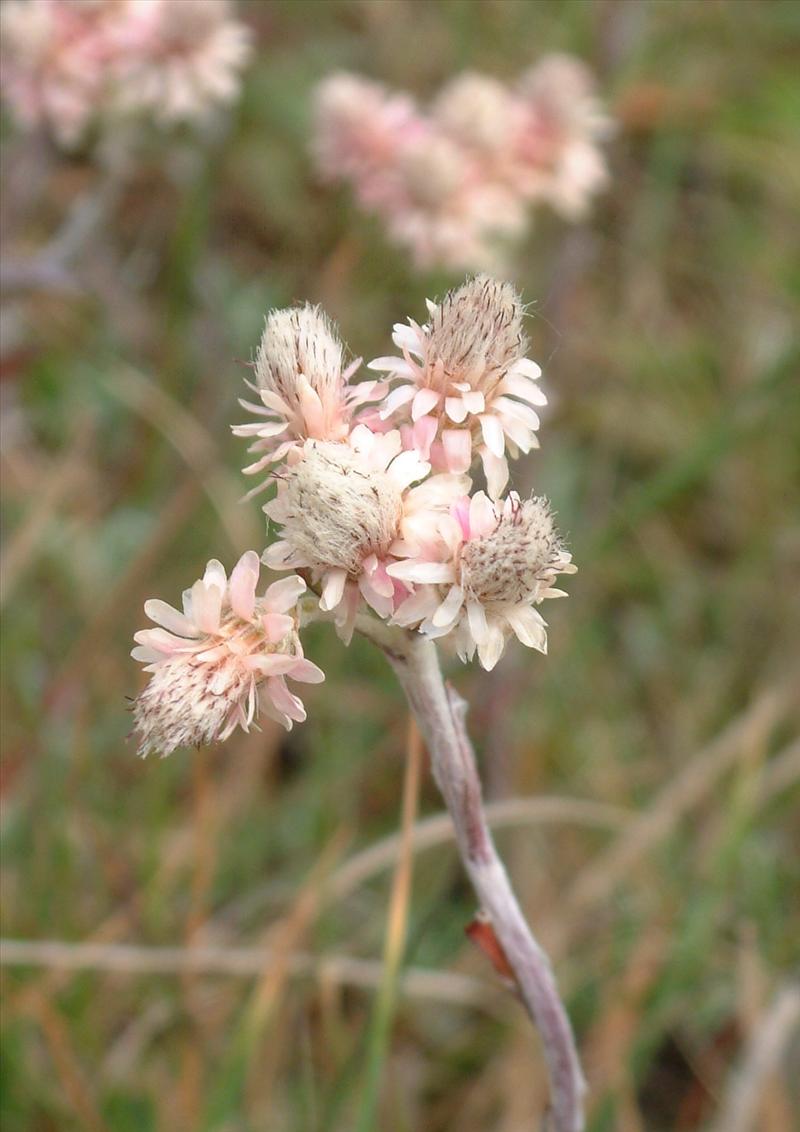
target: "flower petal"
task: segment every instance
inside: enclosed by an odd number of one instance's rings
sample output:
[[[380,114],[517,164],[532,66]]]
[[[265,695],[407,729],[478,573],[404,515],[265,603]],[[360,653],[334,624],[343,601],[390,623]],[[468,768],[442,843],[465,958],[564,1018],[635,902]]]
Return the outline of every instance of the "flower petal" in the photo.
[[[243,554],[232,571],[229,584],[229,600],[234,613],[239,617],[248,621],[252,619],[255,605],[255,593],[260,571],[260,562],[258,554],[251,550]]]
[[[531,359],[523,358],[516,361],[513,367],[513,371],[533,380],[538,379],[542,373],[541,367]]]
[[[489,671],[493,669],[502,655],[505,647],[505,636],[501,628],[495,624],[488,626],[488,632],[483,642],[478,645],[478,654],[480,663],[485,670]]]
[[[295,662],[294,666],[288,674],[292,679],[308,683],[322,683],[325,679],[325,673],[315,664],[306,658],[298,658]]]
[[[283,640],[294,628],[295,623],[293,618],[287,614],[271,613],[264,613],[261,619],[264,631],[270,644],[277,644]]]
[[[436,390],[429,388],[422,388],[416,394],[413,400],[411,412],[412,420],[416,421],[421,417],[425,415],[439,403],[441,395]]]
[[[501,392],[511,395],[531,404],[542,406],[547,404],[547,399],[544,393],[536,383],[521,375],[512,371],[504,379],[500,387]]]
[[[227,586],[227,577],[226,572],[222,564],[217,559],[212,559],[208,563],[202,580],[206,586],[216,586],[223,594]]]
[[[459,474],[466,473],[469,469],[472,459],[472,440],[470,432],[465,429],[444,429],[441,435],[441,440],[445,458],[446,467],[450,472]]]
[[[422,562],[411,560],[393,563],[387,567],[387,573],[392,577],[407,581],[422,583],[445,583],[454,581],[454,566],[450,563]]]
[[[547,650],[547,635],[545,625],[540,615],[530,606],[519,605],[503,609],[503,615],[522,644],[537,649],[545,654]]]
[[[469,538],[474,539],[480,539],[490,534],[496,529],[498,522],[497,512],[494,505],[484,491],[478,491],[469,501]]]
[[[410,450],[401,453],[393,460],[388,470],[391,479],[402,488],[408,487],[412,483],[424,478],[430,470],[430,464],[420,459],[418,452],[414,450]]]
[[[481,458],[486,478],[489,495],[494,499],[499,499],[508,481],[509,475],[508,463],[504,456],[499,458],[484,448],[481,452]]]
[[[386,420],[398,409],[412,400],[415,396],[415,386],[408,384],[400,386],[392,391],[385,399],[380,407],[379,415],[382,420]]]
[[[292,720],[303,722],[306,718],[306,713],[301,700],[288,690],[283,679],[270,679],[267,683],[267,694],[276,708]]]
[[[431,446],[435,438],[438,426],[435,418],[426,416],[419,419],[413,426],[412,434],[414,447],[426,461],[429,459]]]
[[[270,613],[286,613],[296,605],[298,597],[307,589],[306,583],[297,575],[293,575],[275,582],[268,587],[264,595],[264,608]]]
[[[486,638],[488,631],[488,624],[485,611],[482,605],[477,600],[467,601],[466,607],[469,629],[472,637],[479,646]]]
[[[193,651],[197,642],[176,636],[162,628],[155,628],[137,631],[134,635],[134,641],[138,644],[155,650],[164,656],[168,656]]]
[[[485,398],[483,393],[479,390],[471,390],[463,394],[463,402],[469,412],[476,415],[485,411]]]
[[[158,625],[181,637],[194,638],[200,637],[201,633],[190,619],[160,599],[150,599],[144,603],[144,611],[148,618]]]
[[[484,414],[480,418],[481,429],[484,441],[487,447],[491,453],[499,458],[503,456],[505,449],[505,440],[501,424],[498,418],[491,414]]]
[[[415,593],[407,598],[398,606],[393,617],[393,622],[402,626],[411,626],[428,617],[435,611],[439,603],[438,592],[431,587],[422,587]]]
[[[283,675],[290,672],[298,657],[291,654],[280,653],[262,654],[252,654],[246,658],[246,664],[248,668],[265,676],[270,677]]]
[[[320,603],[320,608],[324,611],[330,611],[336,608],[342,599],[347,578],[347,572],[343,569],[331,569],[326,572]]]
[[[463,605],[464,593],[461,587],[453,585],[447,596],[432,616],[432,624],[437,627],[449,626],[455,621]]]
[[[468,414],[468,409],[463,397],[447,397],[445,401],[445,411],[450,420],[456,423],[462,423],[466,418]]]

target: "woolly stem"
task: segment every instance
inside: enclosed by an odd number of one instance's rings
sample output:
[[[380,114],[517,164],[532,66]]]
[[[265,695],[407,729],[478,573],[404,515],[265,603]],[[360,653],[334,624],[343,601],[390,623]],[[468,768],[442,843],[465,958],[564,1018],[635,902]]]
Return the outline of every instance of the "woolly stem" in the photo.
[[[551,1105],[543,1126],[550,1132],[580,1132],[584,1127],[582,1096],[585,1089],[569,1019],[561,1001],[549,960],[528,927],[495,846],[483,810],[481,786],[473,750],[465,729],[466,702],[443,681],[435,644],[417,635],[405,634],[391,642],[378,640],[403,688],[429,750],[433,774],[454,824],[460,854],[483,911],[505,956],[520,998],[539,1031],[550,1078]]]

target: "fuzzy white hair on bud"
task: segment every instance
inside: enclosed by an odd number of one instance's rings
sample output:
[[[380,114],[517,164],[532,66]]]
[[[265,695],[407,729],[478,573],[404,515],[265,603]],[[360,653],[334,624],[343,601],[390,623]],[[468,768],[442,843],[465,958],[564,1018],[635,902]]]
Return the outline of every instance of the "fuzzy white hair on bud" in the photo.
[[[482,273],[448,294],[431,314],[428,353],[428,362],[433,374],[440,367],[444,381],[462,380],[489,396],[514,363],[524,356],[528,343],[523,328],[524,309],[520,297],[511,283],[498,281]]]
[[[465,542],[461,556],[461,575],[463,588],[482,603],[519,603],[536,599],[548,569],[552,570],[562,551],[562,545],[554,524],[551,507],[545,498],[537,498],[521,501],[513,495],[494,531],[485,537]]]
[[[237,704],[247,695],[253,674],[236,665],[218,665],[212,679],[207,665],[180,660],[157,667],[148,684],[136,700],[133,710],[140,755],[145,756],[154,752],[165,756],[182,747],[200,747],[226,738],[233,728],[229,723]]]
[[[343,353],[343,346],[326,315],[317,307],[306,304],[300,307],[273,311],[267,316],[255,363],[256,384],[261,389],[276,393],[290,406],[297,405],[300,398],[299,374],[305,379],[324,401],[333,396],[341,396]]]
[[[358,455],[348,445],[330,442],[308,441],[304,447],[302,459],[285,470],[284,491],[275,504],[270,505],[269,514],[283,524],[282,537],[311,565],[320,568],[336,567],[347,571],[350,576],[358,576],[364,559],[370,555],[385,556],[396,537],[402,511],[402,491],[395,479],[384,471],[369,469]]]

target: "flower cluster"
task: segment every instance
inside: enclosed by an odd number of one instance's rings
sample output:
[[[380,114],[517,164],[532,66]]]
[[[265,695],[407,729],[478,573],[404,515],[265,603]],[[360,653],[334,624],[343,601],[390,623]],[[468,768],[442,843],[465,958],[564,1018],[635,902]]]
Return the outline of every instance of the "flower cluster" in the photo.
[[[229,580],[221,563],[210,560],[203,577],[183,594],[183,613],[156,599],[145,603],[145,613],[159,627],[138,632],[133,657],[144,663],[153,676],[133,707],[141,754],[157,751],[164,755],[181,746],[200,745],[227,738],[238,725],[247,731],[259,709],[291,729],[292,722],[306,719],[302,703],[286,686],[286,677],[305,682],[319,682],[324,678],[320,669],[304,657],[298,634],[297,599],[306,589],[305,581],[294,575],[271,584],[260,599],[256,595],[260,566],[258,554],[249,550],[240,558]]]
[[[528,70],[512,86],[480,73],[464,73],[446,84],[427,111],[419,107],[411,97],[349,73],[336,73],[319,84],[316,96],[315,158],[323,178],[349,183],[361,208],[379,215],[392,241],[409,250],[418,268],[441,265],[453,269],[496,268],[503,245],[520,237],[527,227],[529,206],[543,201],[571,221],[584,215],[591,199],[606,184],[608,174],[598,143],[609,131],[610,123],[594,92],[591,74],[583,63],[567,55],[550,55]]]
[[[137,634],[136,658],[147,662],[153,678],[133,710],[142,753],[226,737],[237,724],[247,729],[259,708],[288,726],[304,717],[302,705],[287,688],[284,679],[319,680],[322,674],[304,658],[299,638],[299,595],[309,588],[304,607],[332,618],[343,641],[349,642],[360,614],[433,638],[450,638],[462,660],[477,656],[484,669],[493,668],[512,634],[529,647],[546,651],[546,625],[537,608],[544,599],[562,595],[554,585],[556,575],[575,572],[544,498],[502,497],[509,475],[507,458],[535,447],[539,419],[533,407],[546,403],[538,384],[539,367],[527,357],[523,304],[511,284],[477,275],[428,308],[428,322],[396,325],[393,336],[400,355],[375,359],[369,367],[387,374],[386,380],[355,381],[361,359],[348,363],[337,331],[320,310],[309,305],[269,313],[248,384],[254,399],[241,402],[257,419],[233,429],[248,440],[256,459],[244,471],[264,477],[255,489],[275,488],[263,510],[278,533],[261,558],[272,570],[293,572],[255,598],[259,561],[254,551],[244,555],[228,580],[219,562],[210,563],[203,579],[186,592],[182,614],[159,602],[148,602],[144,610],[160,627]],[[476,463],[488,487],[470,494]]]
[[[72,146],[82,138],[91,122],[140,112],[163,124],[204,118],[215,105],[232,101],[238,92],[240,71],[250,52],[249,30],[232,16],[229,0],[6,0],[0,11],[2,39],[2,90],[16,118],[25,128],[46,127],[62,145]]]

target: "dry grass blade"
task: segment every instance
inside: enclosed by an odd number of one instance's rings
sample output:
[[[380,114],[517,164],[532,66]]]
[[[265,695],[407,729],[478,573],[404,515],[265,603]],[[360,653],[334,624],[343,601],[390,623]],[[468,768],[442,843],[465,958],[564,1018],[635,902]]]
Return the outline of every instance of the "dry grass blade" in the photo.
[[[270,967],[275,954],[267,947],[240,948],[199,946],[185,947],[153,947],[124,944],[78,943],[6,939],[0,941],[0,966],[38,966],[61,972],[92,971],[131,975],[182,975],[186,973],[240,977],[262,976]],[[400,978],[400,990],[403,996],[464,1007],[477,1008],[491,1014],[506,1015],[505,1007],[497,1002],[496,988],[489,982],[458,974],[409,967]],[[287,978],[320,980],[366,990],[379,989],[383,979],[383,962],[338,955],[317,955],[300,951],[290,951],[282,959]]]
[[[290,911],[282,921],[271,928],[269,934],[273,942],[270,952],[262,965],[261,978],[253,993],[248,1009],[248,1028],[252,1036],[261,1031],[275,1011],[287,979],[291,973],[291,963],[293,951],[299,939],[311,923],[317,911],[320,894],[324,887],[325,878],[335,857],[341,852],[343,837],[340,831],[331,841],[319,857],[308,880],[299,893]]]
[[[488,822],[493,831],[512,827],[571,823],[604,829],[617,829],[630,814],[624,808],[583,799],[552,796],[515,798],[488,803],[485,808]],[[341,900],[361,885],[387,869],[396,861],[402,842],[402,834],[393,834],[354,855],[332,876],[326,891],[326,899],[330,902]],[[412,846],[415,853],[456,842],[451,820],[446,813],[434,815],[414,824],[411,836]]]
[[[196,417],[147,376],[130,367],[117,372],[109,379],[108,388],[119,399],[155,427],[175,449],[201,482],[235,553],[239,553],[258,543],[259,529],[254,510],[239,506],[242,494],[237,478],[218,461],[218,446]]]
[[[191,477],[183,480],[177,487],[165,505],[149,538],[130,561],[126,571],[107,591],[80,635],[73,642],[60,667],[55,673],[52,682],[54,686],[71,677],[76,668],[79,657],[84,667],[94,658],[99,662],[104,654],[97,646],[110,626],[119,615],[120,609],[124,609],[124,598],[133,591],[139,580],[148,573],[164,549],[175,537],[176,532],[192,513],[200,496],[200,490],[196,481]]]
[[[378,1109],[381,1071],[387,1056],[397,995],[399,976],[406,944],[413,871],[413,830],[418,804],[422,759],[422,740],[413,716],[409,716],[407,735],[407,752],[401,808],[401,825],[399,850],[386,923],[384,949],[384,978],[374,1007],[367,1056],[366,1078],[362,1092],[358,1127],[366,1132],[374,1126]]]
[[[75,439],[61,458],[57,460],[44,478],[44,482],[34,496],[33,502],[26,516],[0,557],[0,607],[5,605],[35,552],[40,541],[46,534],[51,521],[63,502],[83,479],[83,469],[88,441],[91,433],[91,423],[85,419],[78,427]]]
[[[789,1043],[800,1027],[800,985],[794,984],[781,989],[751,1036],[740,1066],[733,1076],[728,1091],[721,1104],[717,1118],[713,1126],[713,1132],[758,1132],[758,1109],[765,1080],[777,1069]]]
[[[57,1075],[65,1096],[86,1132],[111,1132],[101,1115],[90,1086],[89,1079],[75,1054],[68,1030],[61,1015],[42,993],[31,996],[28,1001],[28,1009],[41,1028],[54,1064]]]
[[[554,952],[560,953],[575,930],[581,913],[591,907],[605,902],[620,882],[650,848],[668,835],[682,816],[705,797],[724,772],[754,743],[760,742],[780,719],[789,701],[787,689],[766,691],[702,751],[689,760],[685,768],[662,792],[641,816],[630,822],[614,843],[585,869],[563,901],[558,917],[550,926],[547,937]]]
[[[800,783],[800,739],[791,743],[778,754],[774,756],[763,770],[760,785],[760,804],[765,804],[784,791]]]

